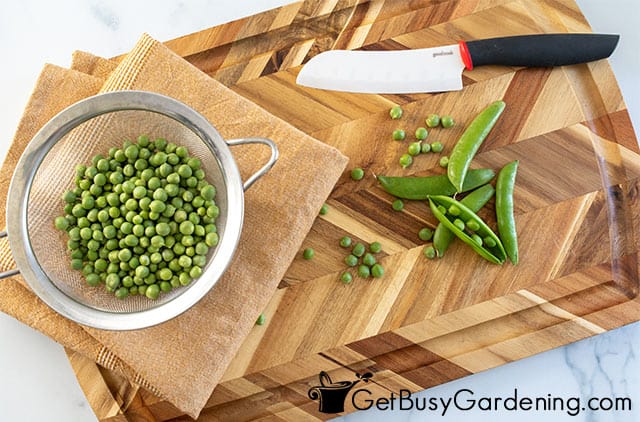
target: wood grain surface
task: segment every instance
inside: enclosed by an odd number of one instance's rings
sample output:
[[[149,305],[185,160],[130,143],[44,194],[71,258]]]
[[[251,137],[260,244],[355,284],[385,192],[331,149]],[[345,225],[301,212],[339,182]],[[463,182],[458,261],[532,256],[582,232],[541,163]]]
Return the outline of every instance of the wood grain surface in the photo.
[[[296,127],[347,154],[351,167],[363,167],[367,177],[356,183],[345,173],[328,199],[329,213],[318,217],[303,246],[316,249],[314,260],[295,259],[265,312],[267,324],[254,328],[201,414],[200,420],[324,420],[334,416],[322,413],[306,392],[318,382],[319,371],[326,371],[335,380],[354,380],[354,373],[373,372],[368,388],[382,398],[402,388],[417,391],[601,333],[640,319],[638,292],[638,253],[640,150],[622,97],[607,60],[560,68],[529,69],[489,66],[463,73],[464,90],[442,94],[374,95],[331,92],[301,87],[294,83],[302,64],[321,51],[340,48],[393,50],[434,46],[463,39],[546,32],[590,32],[589,25],[572,0],[372,0],[307,0],[167,42],[171,48],[212,77]],[[391,131],[401,127],[411,135],[429,113],[452,114],[458,123],[451,129],[432,129],[428,139],[442,141],[447,154],[472,117],[497,98],[506,101],[507,108],[472,164],[498,170],[510,160],[520,160],[514,201],[520,248],[520,264],[498,266],[486,262],[460,242],[454,242],[443,259],[427,260],[417,231],[436,222],[423,201],[406,201],[403,212],[392,210],[393,198],[379,187],[374,175],[422,175],[442,173],[437,154],[421,155],[404,171],[397,162],[409,142],[391,141]],[[98,418],[104,421],[190,420],[179,409],[69,350],[71,364]],[[381,241],[384,250],[379,256],[386,271],[381,279],[355,279],[349,286],[339,282],[345,252],[337,243],[345,235],[366,243]],[[387,110],[396,103],[405,108],[402,120],[390,120]],[[480,214],[495,226],[492,202]],[[348,400],[344,412],[355,410]],[[305,183],[301,179],[282,183]]]

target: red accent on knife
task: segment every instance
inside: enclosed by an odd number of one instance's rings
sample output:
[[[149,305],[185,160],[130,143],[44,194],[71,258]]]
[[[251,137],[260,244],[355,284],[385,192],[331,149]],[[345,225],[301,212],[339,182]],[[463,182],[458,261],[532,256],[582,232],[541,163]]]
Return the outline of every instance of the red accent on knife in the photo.
[[[471,56],[466,43],[465,41],[459,41],[459,47],[461,55],[461,57],[466,68],[466,69],[471,70],[473,69],[473,64]]]

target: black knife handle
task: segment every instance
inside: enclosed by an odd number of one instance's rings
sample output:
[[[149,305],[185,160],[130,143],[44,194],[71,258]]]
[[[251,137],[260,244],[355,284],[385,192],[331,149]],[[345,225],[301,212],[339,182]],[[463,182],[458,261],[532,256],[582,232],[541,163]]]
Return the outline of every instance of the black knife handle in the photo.
[[[615,49],[619,39],[619,35],[607,34],[593,34],[562,33],[552,34],[527,35],[504,37],[462,42],[460,44],[465,64],[468,69],[483,65],[497,65],[537,67],[561,66],[589,62],[609,57]]]

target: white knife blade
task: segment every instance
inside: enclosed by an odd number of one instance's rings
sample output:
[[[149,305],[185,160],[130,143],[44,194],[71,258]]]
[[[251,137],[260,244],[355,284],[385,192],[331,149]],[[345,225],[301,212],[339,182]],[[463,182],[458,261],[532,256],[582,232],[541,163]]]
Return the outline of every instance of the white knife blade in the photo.
[[[449,91],[462,89],[462,70],[471,70],[476,66],[492,64],[497,65],[534,67],[560,66],[583,63],[609,57],[617,45],[619,36],[608,34],[591,34],[561,33],[512,36],[477,40],[439,47],[396,51],[363,51],[333,50],[321,53],[311,59],[301,70],[297,78],[297,83],[309,87],[350,92],[373,93],[420,93]]]
[[[410,93],[448,91],[462,89],[461,74],[465,66],[460,54],[459,48],[456,44],[442,47],[394,51],[357,51],[333,50],[322,53],[312,58],[302,69],[297,78],[297,83],[309,87],[351,92],[374,93]]]

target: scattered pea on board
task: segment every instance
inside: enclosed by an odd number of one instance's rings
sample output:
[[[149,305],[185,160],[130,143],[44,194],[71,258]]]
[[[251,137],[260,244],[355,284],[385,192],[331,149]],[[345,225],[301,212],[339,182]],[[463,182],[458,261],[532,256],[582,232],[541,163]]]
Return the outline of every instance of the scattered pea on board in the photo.
[[[310,260],[314,258],[315,252],[313,248],[305,248],[303,252],[303,258],[306,260]]]
[[[391,108],[389,113],[391,118],[395,120],[396,119],[400,119],[403,114],[403,110],[400,105],[396,105]]]
[[[357,181],[361,180],[364,176],[364,170],[362,169],[363,168],[357,167],[353,169],[352,168],[351,175],[352,180]]]
[[[406,138],[406,134],[404,130],[402,129],[397,129],[392,132],[392,138],[397,141],[401,141],[405,139]]]

